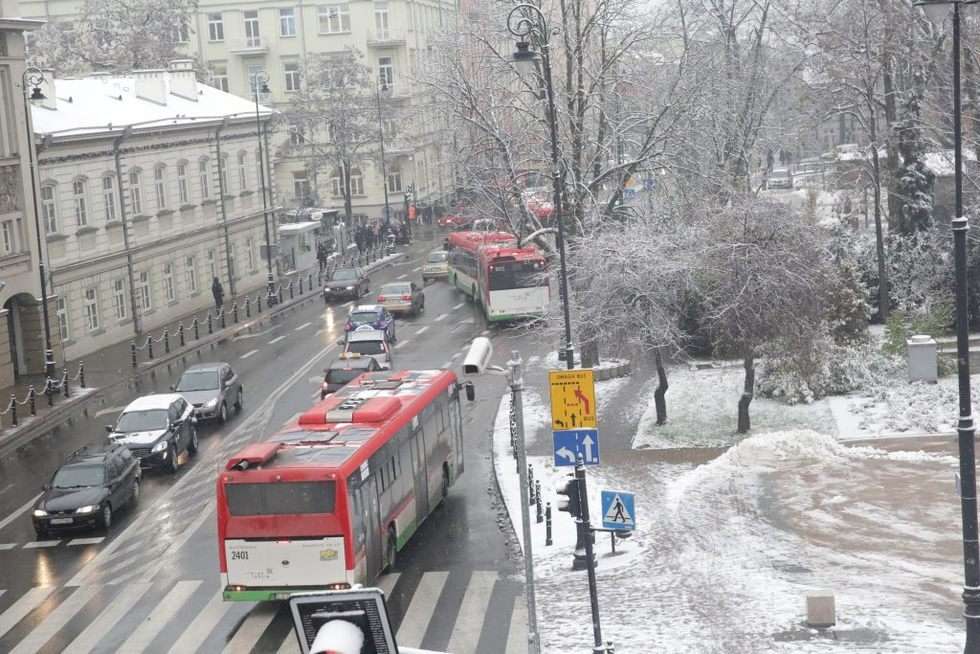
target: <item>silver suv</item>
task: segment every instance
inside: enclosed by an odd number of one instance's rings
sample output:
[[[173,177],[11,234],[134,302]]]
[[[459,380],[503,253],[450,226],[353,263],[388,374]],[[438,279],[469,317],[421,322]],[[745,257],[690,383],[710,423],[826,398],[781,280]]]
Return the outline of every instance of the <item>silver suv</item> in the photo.
[[[199,420],[217,419],[222,424],[227,421],[230,409],[234,409],[237,414],[244,407],[244,387],[239,376],[235,373],[228,363],[199,363],[186,369],[177,384],[172,390],[182,395],[193,405],[195,417]]]

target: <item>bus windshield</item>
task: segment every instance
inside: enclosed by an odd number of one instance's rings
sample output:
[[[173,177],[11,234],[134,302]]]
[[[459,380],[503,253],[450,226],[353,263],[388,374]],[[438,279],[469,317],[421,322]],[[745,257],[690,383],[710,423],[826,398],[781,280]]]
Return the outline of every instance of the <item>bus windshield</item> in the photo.
[[[335,505],[335,481],[312,481],[308,482],[247,483],[233,483],[225,485],[228,509],[232,516],[244,516],[333,513]]]
[[[543,264],[539,261],[512,261],[510,262],[494,263],[490,264],[489,281],[489,291],[547,286],[547,280],[544,274]]]

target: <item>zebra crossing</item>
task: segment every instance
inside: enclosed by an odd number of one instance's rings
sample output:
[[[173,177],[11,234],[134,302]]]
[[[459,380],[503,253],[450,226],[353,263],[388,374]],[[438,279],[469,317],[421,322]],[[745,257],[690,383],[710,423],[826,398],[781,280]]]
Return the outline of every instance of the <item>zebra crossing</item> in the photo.
[[[217,579],[173,579],[167,582],[139,580],[122,584],[85,584],[77,586],[37,586],[19,594],[0,588],[0,651],[12,654],[39,654],[70,653],[173,654],[300,654],[286,602],[247,603],[223,602]],[[463,654],[517,654],[526,652],[527,621],[521,583],[495,571],[460,569],[385,574],[378,582],[388,598],[389,612],[400,645]]]

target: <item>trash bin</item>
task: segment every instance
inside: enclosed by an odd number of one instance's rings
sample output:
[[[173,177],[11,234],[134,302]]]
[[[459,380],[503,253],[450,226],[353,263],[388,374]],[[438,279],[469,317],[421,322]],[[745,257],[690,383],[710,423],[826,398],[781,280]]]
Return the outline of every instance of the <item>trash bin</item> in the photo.
[[[938,376],[937,347],[936,341],[930,335],[914,335],[907,340],[907,352],[909,375],[909,381],[925,381],[931,383],[936,383]]]

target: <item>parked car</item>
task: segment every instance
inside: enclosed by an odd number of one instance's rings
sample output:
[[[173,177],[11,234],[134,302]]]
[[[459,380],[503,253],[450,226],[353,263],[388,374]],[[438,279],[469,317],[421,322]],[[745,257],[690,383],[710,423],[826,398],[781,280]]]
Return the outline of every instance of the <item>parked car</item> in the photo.
[[[369,356],[374,358],[382,370],[390,370],[392,366],[392,357],[390,344],[386,337],[385,332],[373,329],[370,325],[362,325],[349,334],[345,346],[344,355],[349,356],[356,354],[365,357]]]
[[[377,302],[393,314],[406,314],[415,316],[424,311],[424,294],[422,289],[413,282],[392,282],[381,286]]]
[[[362,268],[358,267],[337,269],[323,287],[324,302],[339,299],[347,299],[356,300],[369,292],[370,281]]]
[[[791,172],[788,168],[774,168],[768,175],[766,186],[767,190],[778,189],[793,189],[793,176]]]
[[[321,385],[320,398],[324,399],[328,394],[335,392],[363,373],[382,370],[374,356],[363,356],[357,353],[349,354],[343,354],[324,371],[324,380]]]
[[[193,456],[198,450],[198,438],[192,405],[179,393],[146,395],[130,403],[120,415],[115,425],[106,425],[110,441],[127,446],[143,468],[163,468],[172,473],[176,473],[179,467],[178,458],[184,451]]]
[[[242,411],[244,404],[244,387],[241,380],[228,363],[205,363],[193,365],[185,370],[177,384],[171,389],[183,395],[193,406],[194,415],[199,421],[215,419],[223,425],[227,420],[230,406],[238,413]]]
[[[424,265],[423,264],[422,277],[424,283],[432,279],[444,279],[448,277],[448,253],[445,249],[441,249],[430,252]]]
[[[366,324],[377,330],[386,332],[387,338],[390,342],[396,342],[395,321],[394,316],[383,307],[379,305],[356,305],[352,308],[345,325],[345,336],[358,327]]]
[[[43,493],[35,505],[32,515],[34,529],[39,539],[46,536],[53,530],[64,529],[111,528],[114,512],[137,502],[140,493],[141,473],[139,462],[124,445],[108,444],[103,446],[85,447],[72,453],[43,488]]]

